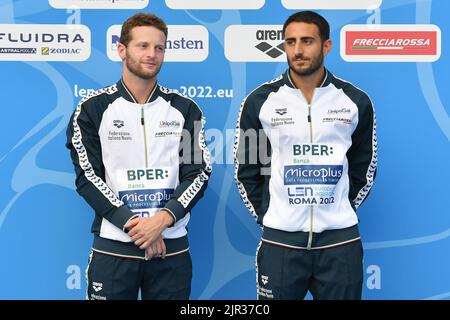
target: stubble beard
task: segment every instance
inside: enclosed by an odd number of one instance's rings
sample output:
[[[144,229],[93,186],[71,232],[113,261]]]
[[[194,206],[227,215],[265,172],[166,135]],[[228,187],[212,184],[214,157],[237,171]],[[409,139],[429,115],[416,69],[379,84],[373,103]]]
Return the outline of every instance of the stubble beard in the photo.
[[[152,79],[156,77],[160,70],[162,65],[159,65],[158,69],[157,69],[153,71],[146,71],[139,62],[131,57],[127,54],[126,59],[126,66],[129,71],[136,76],[144,80],[148,80]]]
[[[311,62],[310,66],[306,69],[304,69],[296,68],[290,60],[288,58],[288,64],[290,68],[293,72],[299,76],[309,76],[315,73],[322,67],[324,59],[323,51],[323,47],[318,56],[315,57],[310,60]]]

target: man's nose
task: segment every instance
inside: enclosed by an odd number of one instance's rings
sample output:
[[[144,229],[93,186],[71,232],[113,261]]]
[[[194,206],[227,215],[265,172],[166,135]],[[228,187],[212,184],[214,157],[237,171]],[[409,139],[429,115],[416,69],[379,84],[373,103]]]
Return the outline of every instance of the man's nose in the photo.
[[[303,44],[302,46],[301,42],[297,42],[295,45],[294,50],[295,55],[302,55],[304,50],[303,49]]]
[[[153,46],[148,46],[145,52],[145,55],[148,57],[154,57],[156,52],[156,48]]]

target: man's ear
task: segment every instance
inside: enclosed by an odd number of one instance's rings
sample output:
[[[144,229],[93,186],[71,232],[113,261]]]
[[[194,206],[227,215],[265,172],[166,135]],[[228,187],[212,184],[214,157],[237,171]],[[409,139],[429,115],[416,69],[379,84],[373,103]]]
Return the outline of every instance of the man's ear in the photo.
[[[323,51],[325,57],[331,50],[332,48],[332,43],[331,39],[327,39],[329,40],[325,40],[323,44]]]
[[[126,46],[123,44],[119,42],[118,45],[117,50],[118,48],[118,53],[122,61],[124,61],[126,57]]]

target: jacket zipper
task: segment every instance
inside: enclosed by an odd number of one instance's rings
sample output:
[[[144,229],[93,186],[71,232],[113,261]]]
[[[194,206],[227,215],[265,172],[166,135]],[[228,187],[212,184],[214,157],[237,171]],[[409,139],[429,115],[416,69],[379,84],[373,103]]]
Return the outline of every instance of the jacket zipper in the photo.
[[[148,154],[147,139],[146,128],[145,124],[144,111],[144,104],[142,104],[141,107],[141,125],[143,126],[144,138],[144,142],[145,160],[146,168],[148,168]],[[144,258],[145,260],[149,260],[148,254],[147,253],[147,249],[144,249],[145,253],[145,257]]]
[[[311,250],[312,246],[313,229],[314,209],[314,208],[311,204],[310,209],[310,228],[308,240],[307,250]],[[312,124],[311,109],[311,105],[309,102],[308,107],[308,121],[310,128],[310,142],[312,145],[313,141],[313,131]]]
[[[141,108],[141,124],[143,128],[144,137],[144,141],[145,161],[145,165],[147,169],[148,167],[148,155],[147,138],[145,122],[144,111],[144,105],[146,104],[140,104]],[[138,103],[137,99],[135,99],[133,95],[128,89],[124,82],[121,79],[123,86],[127,92],[134,102],[135,103],[139,104]],[[148,103],[153,95],[157,87],[156,83],[153,89],[148,98],[146,103]],[[148,253],[147,255],[147,251],[145,248],[145,255],[144,259],[149,261]]]
[[[148,168],[148,154],[147,139],[146,128],[145,124],[144,111],[144,104],[142,104],[141,107],[141,123],[143,127],[144,135],[144,144],[145,156],[145,160],[146,168]]]

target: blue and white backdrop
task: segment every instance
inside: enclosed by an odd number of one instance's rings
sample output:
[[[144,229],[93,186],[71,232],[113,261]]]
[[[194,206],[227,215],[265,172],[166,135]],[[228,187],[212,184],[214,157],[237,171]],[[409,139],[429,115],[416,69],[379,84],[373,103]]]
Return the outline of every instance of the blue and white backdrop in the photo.
[[[448,299],[450,295],[450,211],[449,207],[450,155],[450,92],[447,79],[450,66],[448,30],[450,2],[442,0],[368,0],[364,1],[272,0],[0,0],[0,76],[1,110],[0,135],[0,299],[85,299],[84,272],[92,239],[90,232],[93,212],[74,190],[74,174],[68,151],[64,148],[66,126],[77,102],[90,91],[116,82],[122,72],[116,49],[120,26],[127,17],[139,11],[153,12],[165,19],[170,29],[166,61],[159,78],[160,84],[177,90],[198,101],[207,119],[207,141],[214,160],[213,174],[206,194],[195,208],[190,224],[190,241],[193,260],[193,299],[255,299],[255,252],[261,231],[242,203],[234,183],[232,151],[235,121],[241,100],[260,83],[273,79],[287,68],[281,45],[282,40],[278,31],[288,15],[301,9],[315,9],[328,19],[332,28],[333,49],[325,64],[336,75],[355,83],[369,93],[376,107],[379,144],[379,175],[369,198],[359,210],[360,227],[365,249],[363,298],[368,299]],[[381,39],[355,43],[346,42],[346,30],[357,30],[361,39],[368,30],[386,31]],[[408,32],[401,41],[388,42],[402,31]]]

